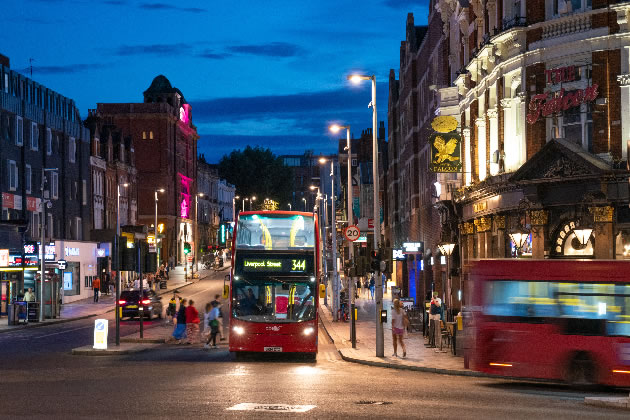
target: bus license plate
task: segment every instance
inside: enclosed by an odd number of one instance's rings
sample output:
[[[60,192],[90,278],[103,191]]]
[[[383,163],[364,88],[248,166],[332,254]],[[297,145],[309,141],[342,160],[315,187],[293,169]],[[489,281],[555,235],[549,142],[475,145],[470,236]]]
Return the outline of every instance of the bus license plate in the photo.
[[[264,352],[282,352],[282,347],[264,347]]]

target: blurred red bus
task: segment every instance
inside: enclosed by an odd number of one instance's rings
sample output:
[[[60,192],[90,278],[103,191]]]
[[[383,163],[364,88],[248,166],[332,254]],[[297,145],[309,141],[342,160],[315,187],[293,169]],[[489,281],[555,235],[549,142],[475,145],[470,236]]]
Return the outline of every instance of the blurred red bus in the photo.
[[[562,380],[572,383],[597,383],[616,386],[630,386],[630,262],[621,261],[571,260],[481,260],[473,263],[470,273],[473,306],[469,310],[473,325],[472,368],[486,373],[516,377]]]
[[[318,320],[318,255],[319,243],[317,219],[313,213],[280,211],[240,212],[235,226],[232,253],[232,269],[231,273],[229,347],[231,352],[278,352],[291,352],[306,353],[314,358],[317,352]]]

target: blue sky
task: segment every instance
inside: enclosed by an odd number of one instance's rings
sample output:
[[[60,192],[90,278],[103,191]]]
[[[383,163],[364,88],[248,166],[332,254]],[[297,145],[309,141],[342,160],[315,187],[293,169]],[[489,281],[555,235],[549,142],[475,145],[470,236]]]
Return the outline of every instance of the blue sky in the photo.
[[[20,0],[4,2],[0,23],[2,30],[0,52],[10,58],[12,68],[28,74],[29,58],[33,58],[33,79],[77,101],[82,117],[99,102],[142,102],[142,94],[157,74],[164,74],[193,107],[193,120],[201,137],[197,148],[211,161],[217,161],[224,154],[247,145],[268,147],[278,154],[301,153],[307,149],[328,154],[336,150],[335,138],[326,133],[330,122],[350,123],[354,135],[371,126],[370,85],[366,82],[356,87],[345,80],[353,70],[376,75],[379,120],[387,120],[387,80],[390,67],[398,71],[400,41],[404,39],[406,14],[413,11],[417,25],[426,22],[427,8],[425,1],[403,0],[291,0],[174,1],[169,0]]]

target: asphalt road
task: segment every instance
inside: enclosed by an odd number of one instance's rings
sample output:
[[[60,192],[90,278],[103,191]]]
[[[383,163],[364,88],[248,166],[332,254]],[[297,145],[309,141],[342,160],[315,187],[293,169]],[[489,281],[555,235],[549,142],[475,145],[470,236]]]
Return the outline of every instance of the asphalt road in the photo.
[[[630,418],[629,411],[595,408],[583,405],[585,395],[627,395],[627,391],[572,389],[564,386],[501,380],[460,377],[363,366],[342,361],[320,330],[317,363],[283,355],[266,355],[236,362],[223,344],[220,349],[207,351],[197,346],[164,345],[146,352],[127,356],[99,357],[71,356],[70,349],[91,342],[93,319],[0,334],[0,418],[34,417],[41,418],[247,418],[255,417],[276,418],[314,417],[319,418],[478,418],[517,419],[550,418],[554,419]],[[204,303],[221,289],[223,273],[214,278],[182,289],[183,295]],[[138,323],[124,323],[124,333],[134,332]]]

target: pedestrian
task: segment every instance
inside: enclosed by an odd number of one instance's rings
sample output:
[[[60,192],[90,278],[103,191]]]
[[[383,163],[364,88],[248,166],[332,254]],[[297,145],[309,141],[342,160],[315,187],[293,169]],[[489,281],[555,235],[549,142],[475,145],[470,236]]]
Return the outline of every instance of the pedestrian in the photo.
[[[185,312],[186,320],[186,326],[187,344],[194,344],[198,342],[200,333],[199,328],[200,319],[199,318],[199,314],[197,310],[194,306],[194,302],[191,298]]]
[[[98,303],[99,298],[100,284],[100,279],[99,277],[95,277],[92,282],[92,285],[94,293],[93,299],[94,303]]]
[[[174,323],[175,322],[175,318],[177,314],[176,306],[177,304],[177,296],[176,292],[174,292],[172,298],[170,299],[168,304],[166,313],[167,317],[167,325],[169,322],[169,316],[170,318],[170,323]]]
[[[383,293],[383,297],[386,293],[387,289],[387,277],[385,273],[383,271],[382,275],[382,279]]]
[[[393,357],[398,357],[397,352],[398,342],[403,350],[402,358],[406,358],[406,347],[404,341],[404,334],[409,322],[407,315],[399,299],[395,299],[391,317],[393,349],[394,350]]]
[[[28,288],[26,293],[24,295],[24,301],[29,302],[34,302],[35,300],[35,295],[32,288]]]
[[[133,288],[137,290],[140,290],[140,280],[141,279],[138,278],[134,279],[133,284]]]
[[[369,282],[367,276],[364,281],[363,288],[363,292],[365,296],[365,297],[369,297]]]
[[[361,279],[359,278],[357,278],[356,285],[356,294],[357,300],[360,297],[361,293]]]
[[[186,337],[186,308],[187,300],[185,299],[180,300],[180,306],[176,318],[176,325],[173,332],[172,337],[176,340],[178,344],[181,344]]]
[[[370,295],[371,295],[371,299],[374,300],[375,286],[375,282],[374,273],[372,273],[369,285]]]
[[[224,341],[225,339],[223,331],[223,322],[224,318],[222,310],[222,305],[220,301],[219,302],[220,295],[216,294],[214,300],[210,302],[210,304],[216,306],[218,309],[219,313],[217,318],[216,318],[219,324],[218,326],[219,330],[218,330],[220,338],[220,341]]]
[[[429,334],[430,340],[430,347],[437,347],[440,340],[441,326],[440,328],[441,314],[441,301],[437,292],[434,292],[431,300],[429,312],[430,326]]]
[[[208,320],[210,328],[210,335],[207,340],[206,344],[204,346],[205,349],[212,348],[217,348],[216,341],[216,337],[219,332],[219,323],[218,319],[220,314],[219,307],[217,303],[210,304],[212,308],[210,311],[208,316]],[[212,341],[212,346],[209,345]]]
[[[170,279],[169,275],[170,269],[169,265],[167,264],[165,264],[165,272],[167,281],[169,279]]]

